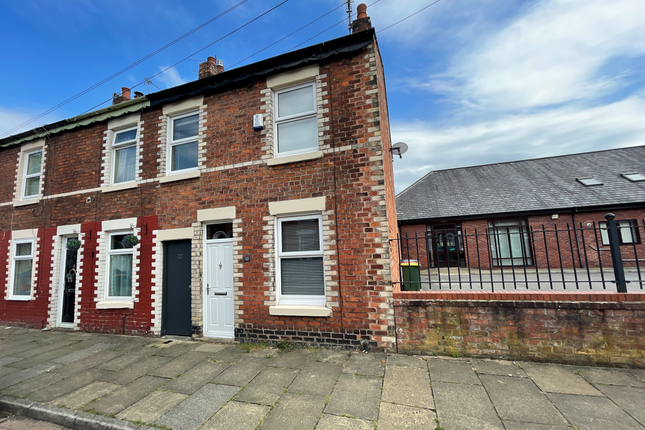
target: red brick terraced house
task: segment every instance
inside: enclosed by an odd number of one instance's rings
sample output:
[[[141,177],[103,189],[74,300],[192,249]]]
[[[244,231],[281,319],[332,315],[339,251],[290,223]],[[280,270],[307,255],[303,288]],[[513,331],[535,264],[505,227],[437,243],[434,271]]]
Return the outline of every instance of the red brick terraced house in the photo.
[[[398,251],[391,251],[389,239],[396,236],[397,225],[384,72],[374,31],[363,7],[350,35],[227,71],[212,57],[200,65],[200,80],[146,95],[124,88],[112,106],[0,140],[0,277],[6,281],[0,299],[0,322],[35,327],[68,327],[76,330],[156,336],[165,334],[245,340],[291,341],[325,345],[357,345],[392,349],[394,342],[391,271],[398,280]]]
[[[605,217],[606,213],[613,213],[617,222],[622,258],[625,267],[645,267],[645,145],[624,148],[451,169],[430,172],[396,197],[401,236],[408,239],[409,249],[403,249],[403,257],[418,259],[422,268],[460,267],[481,269],[518,267],[549,268],[612,268],[612,263]]]

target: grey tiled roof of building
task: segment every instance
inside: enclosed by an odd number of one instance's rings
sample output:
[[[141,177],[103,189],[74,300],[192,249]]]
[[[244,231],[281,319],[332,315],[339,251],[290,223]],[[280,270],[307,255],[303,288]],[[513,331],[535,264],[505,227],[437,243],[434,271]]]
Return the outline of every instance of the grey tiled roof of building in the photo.
[[[633,182],[621,176],[621,173],[645,172],[645,145],[626,148],[551,157],[451,169],[431,172],[403,191],[396,198],[398,221],[481,215],[486,215],[596,206],[606,206],[645,202],[645,181]],[[604,185],[586,186],[575,179],[594,176]]]

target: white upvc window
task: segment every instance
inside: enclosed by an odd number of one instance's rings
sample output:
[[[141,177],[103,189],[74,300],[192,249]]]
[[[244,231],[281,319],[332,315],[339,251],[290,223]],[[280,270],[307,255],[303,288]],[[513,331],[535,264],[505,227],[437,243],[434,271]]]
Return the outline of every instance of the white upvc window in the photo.
[[[314,82],[307,83],[274,91],[274,119],[275,153],[277,157],[294,155],[319,151],[316,94],[316,86]]]
[[[12,249],[11,282],[10,299],[23,300],[30,300],[31,298],[34,251],[35,241],[32,239],[22,239],[20,240],[14,240]]]
[[[133,233],[130,230],[123,232],[110,232],[108,236],[106,271],[106,299],[123,299],[132,300],[133,261],[133,249],[129,247],[124,246],[123,239],[128,235]]]
[[[135,181],[137,158],[137,127],[127,129],[114,132],[114,136],[112,144],[112,183],[114,184]]]
[[[619,244],[636,244],[640,243],[640,236],[638,230],[638,225],[636,220],[621,220],[616,222],[619,240]],[[599,224],[601,235],[602,245],[610,245],[608,222],[600,222]]]
[[[199,112],[191,112],[186,114],[175,116],[169,119],[167,173],[171,174],[196,170],[198,165],[198,145],[199,123]]]
[[[24,157],[24,166],[22,182],[22,193],[21,198],[24,199],[36,198],[39,196],[40,186],[42,158],[42,150],[35,151],[26,153]]]
[[[277,266],[278,304],[287,305],[325,305],[325,285],[322,230],[322,215],[310,215],[308,216],[280,217],[276,219]]]

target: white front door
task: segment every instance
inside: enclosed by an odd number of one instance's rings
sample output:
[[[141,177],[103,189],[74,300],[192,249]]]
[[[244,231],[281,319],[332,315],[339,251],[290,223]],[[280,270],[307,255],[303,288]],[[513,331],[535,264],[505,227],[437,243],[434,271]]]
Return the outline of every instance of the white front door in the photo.
[[[233,282],[233,240],[217,240],[219,241],[206,243],[205,285],[204,292],[205,336],[224,338],[234,338],[234,313]]]

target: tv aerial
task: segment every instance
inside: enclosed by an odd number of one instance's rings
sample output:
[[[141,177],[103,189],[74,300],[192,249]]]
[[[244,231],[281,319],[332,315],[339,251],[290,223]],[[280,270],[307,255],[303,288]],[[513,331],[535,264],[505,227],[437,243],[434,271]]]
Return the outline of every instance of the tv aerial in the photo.
[[[393,158],[395,154],[399,156],[399,158],[402,158],[402,154],[406,153],[408,149],[408,145],[406,143],[402,142],[398,142],[391,146],[390,151],[390,153],[391,151]]]

